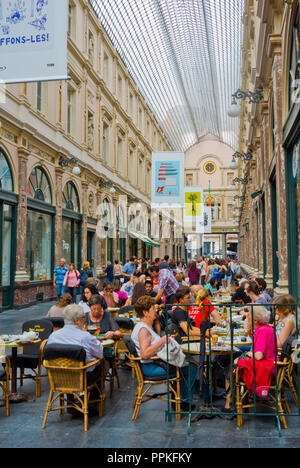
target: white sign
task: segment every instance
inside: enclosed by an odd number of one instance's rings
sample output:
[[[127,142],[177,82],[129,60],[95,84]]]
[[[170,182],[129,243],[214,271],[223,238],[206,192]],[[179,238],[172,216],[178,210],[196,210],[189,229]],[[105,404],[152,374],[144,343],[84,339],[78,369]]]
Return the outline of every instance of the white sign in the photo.
[[[209,234],[212,232],[211,229],[212,216],[211,213],[211,207],[205,206],[203,206],[202,215],[203,213],[203,215],[200,220],[197,221],[196,226],[196,232],[202,234]]]
[[[163,207],[167,208],[172,205],[173,207],[177,206],[183,208],[184,204],[184,153],[174,152],[160,152],[158,153],[153,153],[152,158],[152,207]]]
[[[67,39],[68,17],[68,0],[0,0],[0,81],[6,83],[14,83],[36,81],[43,81],[67,79]]]

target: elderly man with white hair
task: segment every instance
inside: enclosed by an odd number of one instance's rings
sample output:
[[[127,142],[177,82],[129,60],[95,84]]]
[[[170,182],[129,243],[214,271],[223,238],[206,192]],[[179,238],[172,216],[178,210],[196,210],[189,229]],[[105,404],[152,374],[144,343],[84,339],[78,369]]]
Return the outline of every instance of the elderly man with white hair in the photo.
[[[86,352],[86,364],[97,359],[102,359],[103,355],[103,348],[100,342],[95,337],[84,330],[86,322],[86,315],[82,307],[75,304],[73,304],[66,307],[64,311],[64,318],[65,326],[61,329],[51,334],[48,340],[47,345],[53,344],[76,345],[83,347]],[[90,367],[87,372],[92,372],[95,370],[95,366]]]

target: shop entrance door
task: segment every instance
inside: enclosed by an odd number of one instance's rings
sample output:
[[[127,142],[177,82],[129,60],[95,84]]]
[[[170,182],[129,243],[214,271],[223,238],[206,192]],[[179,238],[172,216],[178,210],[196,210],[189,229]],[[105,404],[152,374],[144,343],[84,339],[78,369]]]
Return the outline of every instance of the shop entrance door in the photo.
[[[0,282],[2,294],[2,311],[13,307],[14,297],[14,282],[16,259],[16,206],[9,205],[2,201],[0,201],[0,263],[1,267],[0,274]]]

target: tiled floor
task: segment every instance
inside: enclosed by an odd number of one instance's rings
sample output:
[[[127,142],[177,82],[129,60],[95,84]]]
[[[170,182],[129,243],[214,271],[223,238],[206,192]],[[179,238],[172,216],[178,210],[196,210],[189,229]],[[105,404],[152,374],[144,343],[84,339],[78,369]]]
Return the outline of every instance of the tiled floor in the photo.
[[[132,404],[136,386],[136,380],[131,380],[131,372],[120,369],[121,388],[116,390],[114,398],[110,400],[108,396],[105,401],[104,416],[101,420],[93,416],[89,421],[89,429],[86,434],[83,430],[83,421],[79,419],[74,419],[69,415],[59,416],[56,412],[49,415],[45,430],[41,429],[42,422],[48,396],[49,385],[45,377],[42,382],[42,395],[40,399],[35,399],[35,387],[33,381],[26,381],[22,390],[30,396],[30,402],[11,405],[11,417],[5,418],[5,408],[0,408],[0,448],[7,447],[11,448],[24,447],[36,448],[40,447],[127,448],[174,448],[213,447],[211,448],[228,447],[244,448],[249,447],[300,447],[300,417],[288,417],[288,430],[282,430],[282,437],[280,437],[274,417],[246,417],[242,428],[236,428],[236,421],[224,421],[217,417],[211,420],[204,419],[192,424],[190,436],[187,432],[187,417],[183,417],[181,421],[165,422],[165,415],[166,402],[152,401],[142,406],[137,422],[131,422],[132,410]],[[21,331],[22,323],[28,319],[44,317],[51,304],[41,304],[30,308],[18,311],[10,311],[0,314],[0,333],[17,333]]]

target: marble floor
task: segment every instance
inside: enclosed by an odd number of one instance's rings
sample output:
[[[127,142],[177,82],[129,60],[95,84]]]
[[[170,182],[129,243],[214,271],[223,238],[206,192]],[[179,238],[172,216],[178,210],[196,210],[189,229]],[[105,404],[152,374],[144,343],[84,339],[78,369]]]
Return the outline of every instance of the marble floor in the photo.
[[[42,397],[36,400],[34,382],[30,380],[25,381],[23,390],[29,397],[29,402],[11,404],[11,416],[6,418],[4,408],[0,408],[0,448],[43,448],[67,448],[71,447],[84,448],[163,448],[167,449],[190,448],[207,448],[300,447],[300,418],[292,416],[287,418],[288,429],[283,431],[280,438],[275,417],[246,417],[242,428],[237,428],[236,420],[226,421],[216,417],[210,420],[204,419],[192,424],[190,436],[188,433],[188,421],[186,416],[179,421],[166,422],[165,417],[166,402],[152,401],[142,406],[137,421],[131,422],[132,407],[137,381],[131,379],[131,371],[120,369],[121,389],[116,389],[114,398],[110,400],[107,388],[104,409],[104,417],[100,419],[96,417],[89,417],[89,429],[86,434],[83,429],[83,420],[74,418],[70,415],[59,416],[56,412],[49,415],[46,429],[41,429],[49,388],[47,377],[42,379]],[[0,333],[19,333],[23,322],[30,319],[44,317],[51,304],[44,303],[18,311],[6,311],[0,315]],[[218,403],[223,404],[221,399]]]

